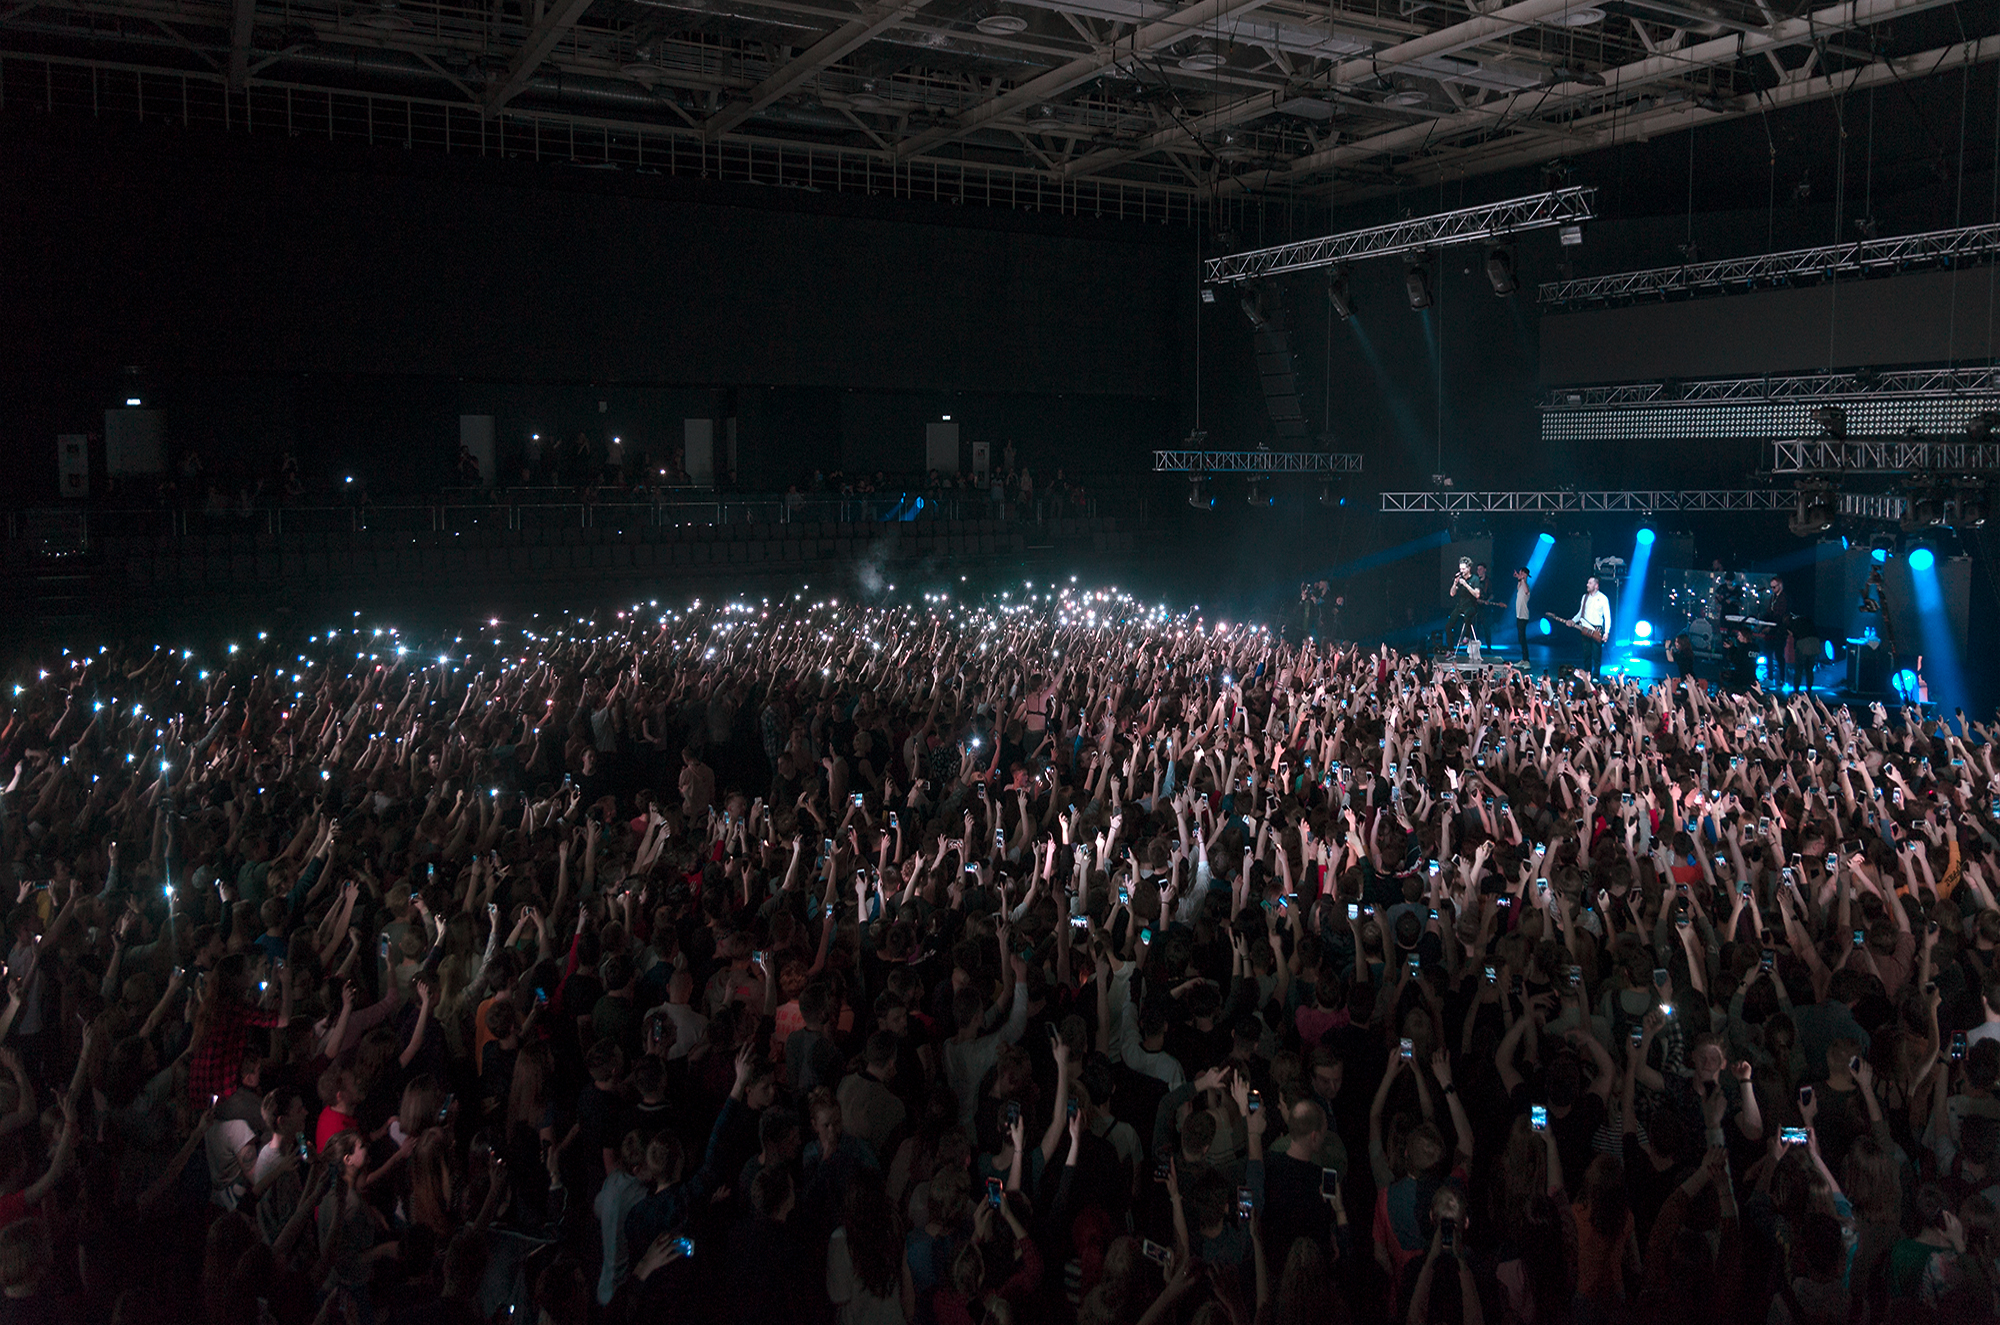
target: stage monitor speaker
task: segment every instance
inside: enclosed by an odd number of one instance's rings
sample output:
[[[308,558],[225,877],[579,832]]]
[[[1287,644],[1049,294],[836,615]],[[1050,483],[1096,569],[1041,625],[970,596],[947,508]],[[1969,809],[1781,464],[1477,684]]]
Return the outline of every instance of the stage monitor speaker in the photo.
[[[1849,689],[1858,695],[1869,696],[1884,696],[1890,694],[1893,657],[1886,646],[1879,643],[1856,644],[1850,643],[1847,661],[1847,684]]]

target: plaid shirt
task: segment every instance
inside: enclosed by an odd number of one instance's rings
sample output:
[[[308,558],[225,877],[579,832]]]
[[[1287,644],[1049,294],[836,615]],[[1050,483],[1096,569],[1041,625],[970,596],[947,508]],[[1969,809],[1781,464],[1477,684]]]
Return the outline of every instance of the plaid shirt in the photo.
[[[187,1081],[190,1101],[198,1108],[208,1107],[201,1102],[232,1093],[240,1083],[240,1072],[249,1031],[253,1028],[271,1028],[280,1024],[280,1013],[255,1008],[224,996],[216,1009],[213,1019],[200,1039],[192,1048]]]

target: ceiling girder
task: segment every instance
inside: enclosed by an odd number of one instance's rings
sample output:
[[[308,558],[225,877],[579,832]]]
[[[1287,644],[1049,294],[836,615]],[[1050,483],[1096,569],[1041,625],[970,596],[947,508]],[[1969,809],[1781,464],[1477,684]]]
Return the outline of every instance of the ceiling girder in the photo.
[[[1570,83],[1536,95],[1518,94],[1426,124],[1393,130],[1297,157],[1284,170],[1295,178],[1370,161],[1378,156],[1424,148],[1463,134],[1492,131],[1522,114],[1542,115],[1562,105],[1588,99],[1607,99],[1712,65],[1725,64],[1783,46],[1812,41],[1832,31],[1850,30],[1948,5],[1955,0],[1848,0],[1780,23],[1758,34],[1731,33],[1678,51],[1648,57],[1602,73],[1606,89]],[[1224,181],[1222,189],[1242,191],[1233,181]],[[1576,151],[1573,141],[1565,150]]]
[[[729,131],[766,106],[791,92],[823,69],[859,49],[885,31],[920,11],[930,0],[883,0],[821,39],[773,73],[750,92],[747,100],[734,101],[703,123],[704,130],[711,139]]]
[[[556,0],[553,4],[541,10],[523,45],[509,65],[506,75],[487,95],[485,106],[489,115],[501,109],[526,86],[534,74],[590,6],[593,0]]]

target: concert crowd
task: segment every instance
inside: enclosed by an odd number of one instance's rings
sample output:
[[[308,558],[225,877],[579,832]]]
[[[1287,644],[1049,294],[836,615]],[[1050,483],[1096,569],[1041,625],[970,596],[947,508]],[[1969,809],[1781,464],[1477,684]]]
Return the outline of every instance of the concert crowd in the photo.
[[[512,621],[423,641],[359,621],[194,647],[90,644],[11,679],[0,730],[0,854],[12,908],[0,1033],[0,1322],[834,1322],[856,1325],[1669,1321],[1989,1321],[2000,1311],[2000,830],[1992,728],[1948,717],[1674,681],[1653,687],[1500,668],[1457,674],[1393,652],[1168,614],[1117,592],[1026,588],[985,605],[752,602]]]

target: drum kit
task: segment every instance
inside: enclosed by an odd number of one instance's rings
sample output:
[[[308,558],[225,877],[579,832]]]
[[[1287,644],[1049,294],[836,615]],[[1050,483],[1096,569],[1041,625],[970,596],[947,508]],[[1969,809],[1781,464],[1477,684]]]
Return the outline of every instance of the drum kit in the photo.
[[[1763,611],[1768,597],[1767,579],[1744,574],[1703,571],[1683,571],[1664,574],[1665,608],[1661,625],[1666,636],[1686,632],[1697,657],[1713,658],[1719,654],[1728,634],[1739,628],[1754,634],[1770,628],[1773,623]]]

